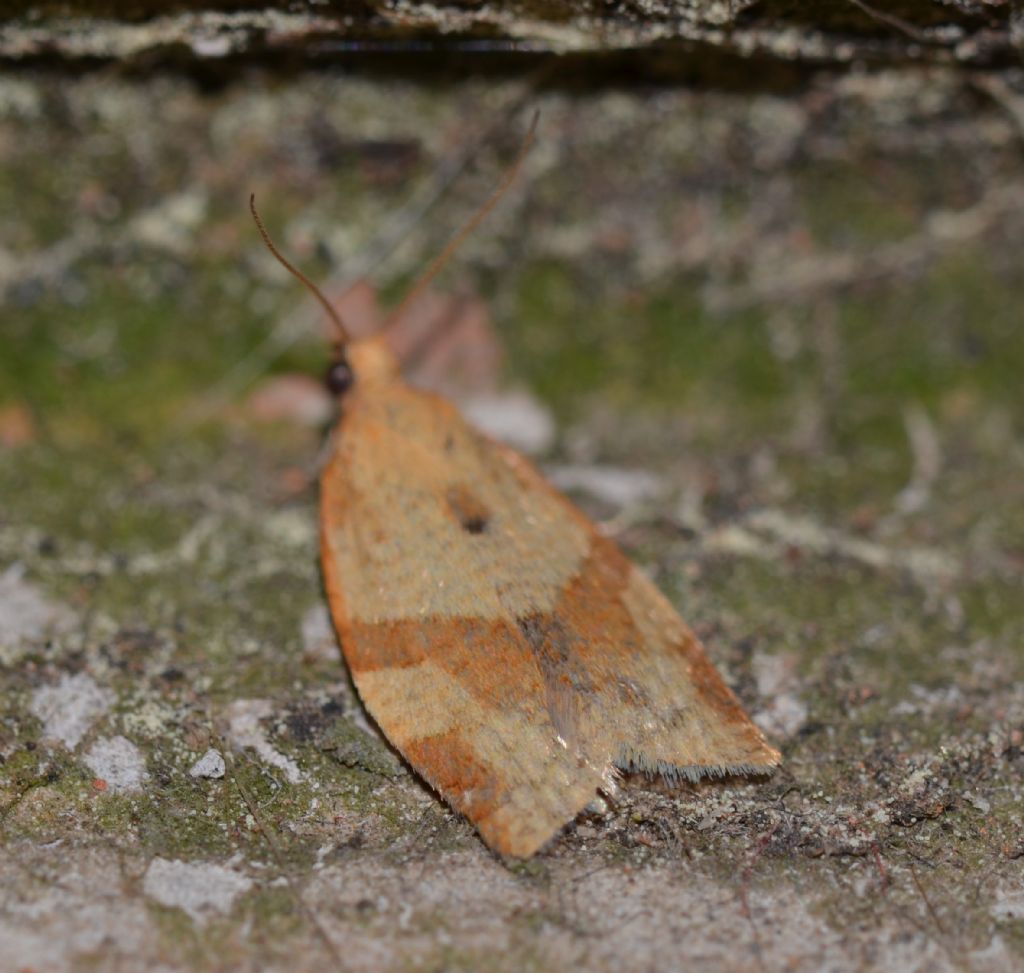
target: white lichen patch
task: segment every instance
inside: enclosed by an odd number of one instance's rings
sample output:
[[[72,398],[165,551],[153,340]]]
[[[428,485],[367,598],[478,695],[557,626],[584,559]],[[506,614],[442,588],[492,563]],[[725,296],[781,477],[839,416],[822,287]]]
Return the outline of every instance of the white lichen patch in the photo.
[[[340,662],[340,653],[337,641],[326,605],[322,602],[318,602],[309,608],[302,617],[300,624],[300,631],[304,655],[312,660]]]
[[[193,190],[188,190],[168,197],[160,206],[146,211],[133,221],[131,228],[135,236],[143,245],[176,253],[184,253],[191,244],[195,233],[206,215],[208,200],[205,193]]]
[[[1024,886],[1011,889],[1004,888],[997,891],[990,912],[997,921],[1019,921],[1024,920]]]
[[[11,664],[16,661],[19,651],[25,644],[68,630],[74,622],[74,614],[65,606],[50,600],[34,585],[25,580],[23,565],[16,563],[0,574],[0,662]]]
[[[525,390],[513,390],[501,393],[481,394],[462,400],[460,404],[467,419],[487,434],[529,455],[537,455],[548,451],[554,443],[556,432],[554,419],[549,409],[534,396]]]
[[[268,740],[259,721],[270,716],[272,712],[271,704],[265,700],[235,700],[228,709],[228,738],[235,748],[241,750],[250,748],[266,763],[281,770],[290,784],[297,784],[304,778],[294,761],[274,749]]]
[[[33,695],[30,706],[31,713],[43,722],[42,738],[61,742],[70,749],[75,748],[95,722],[107,712],[114,702],[113,691],[99,685],[87,674],[79,673],[74,675],[64,675],[56,684],[40,687]]]
[[[262,523],[264,534],[268,541],[293,549],[302,549],[316,544],[317,537],[315,522],[303,512],[295,510],[283,510],[274,512],[264,517]]]
[[[549,476],[556,486],[566,491],[578,491],[616,507],[629,508],[650,501],[665,493],[666,488],[665,480],[650,471],[626,469],[609,466],[577,465],[566,465],[548,469]]]
[[[225,777],[226,767],[224,758],[218,750],[210,748],[189,769],[189,775],[196,778],[219,779]]]
[[[154,739],[166,737],[169,729],[181,724],[182,714],[169,704],[141,691],[128,700],[120,717],[121,728],[135,736]]]
[[[83,758],[85,763],[97,778],[104,781],[111,792],[128,792],[140,789],[148,777],[143,754],[133,743],[123,736],[116,736],[111,738],[100,738],[88,749]]]
[[[754,722],[769,735],[784,738],[793,737],[807,721],[808,708],[797,692],[799,682],[795,668],[796,658],[790,654],[777,654],[757,653],[752,660],[752,668],[759,696],[763,702],[762,708],[753,715]]]
[[[225,914],[229,912],[236,898],[250,889],[253,884],[252,880],[240,872],[216,863],[190,862],[157,858],[150,863],[143,880],[143,892],[163,906],[182,909],[195,923],[204,924],[212,913]]]

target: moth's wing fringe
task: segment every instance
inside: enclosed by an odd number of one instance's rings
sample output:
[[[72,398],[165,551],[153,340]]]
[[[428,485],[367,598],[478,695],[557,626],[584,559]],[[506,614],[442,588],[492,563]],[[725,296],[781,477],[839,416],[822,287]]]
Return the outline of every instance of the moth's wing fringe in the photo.
[[[651,758],[646,754],[631,748],[623,748],[615,761],[615,766],[626,773],[640,773],[650,777],[660,776],[671,784],[676,784],[684,780],[690,783],[695,783],[702,779],[722,779],[735,776],[767,776],[774,772],[776,764],[762,764],[744,763],[724,765],[692,765],[682,766]]]

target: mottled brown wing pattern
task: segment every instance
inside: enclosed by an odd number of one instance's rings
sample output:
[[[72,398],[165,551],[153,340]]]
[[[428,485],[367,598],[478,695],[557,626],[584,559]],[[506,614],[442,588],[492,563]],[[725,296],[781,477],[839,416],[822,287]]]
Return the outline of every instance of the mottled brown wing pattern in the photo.
[[[334,619],[352,676],[367,709],[394,745],[440,794],[473,822],[488,845],[504,855],[529,857],[592,800],[599,787],[612,787],[617,766],[687,775],[767,770],[779,760],[707,660],[699,644],[654,586],[523,458],[474,431],[448,402],[393,381],[353,391],[345,400],[332,455],[322,481],[321,521],[324,571]]]

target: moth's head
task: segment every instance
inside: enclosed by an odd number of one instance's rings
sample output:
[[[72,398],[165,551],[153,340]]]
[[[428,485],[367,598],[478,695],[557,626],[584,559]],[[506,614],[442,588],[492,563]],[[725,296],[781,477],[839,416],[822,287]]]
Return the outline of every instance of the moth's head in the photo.
[[[351,341],[344,349],[344,357],[339,357],[328,369],[326,380],[328,389],[335,395],[343,394],[356,383],[363,385],[375,385],[391,381],[400,376],[399,364],[383,335],[373,335]]]
[[[273,243],[256,209],[254,194],[250,194],[250,210],[265,244],[274,257],[291,273],[303,283],[324,308],[336,331],[333,359],[325,375],[325,384],[333,396],[340,397],[346,393],[357,383],[361,385],[376,385],[393,380],[400,375],[398,362],[381,334],[355,339],[344,325],[337,311],[315,284],[285,258]]]

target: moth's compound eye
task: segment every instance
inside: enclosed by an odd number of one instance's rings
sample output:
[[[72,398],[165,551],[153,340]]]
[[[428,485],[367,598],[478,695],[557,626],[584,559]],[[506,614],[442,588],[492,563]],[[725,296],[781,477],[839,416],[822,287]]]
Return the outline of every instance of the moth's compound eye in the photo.
[[[354,373],[347,361],[342,360],[331,363],[325,376],[325,384],[332,395],[339,396],[350,389],[354,381]]]

